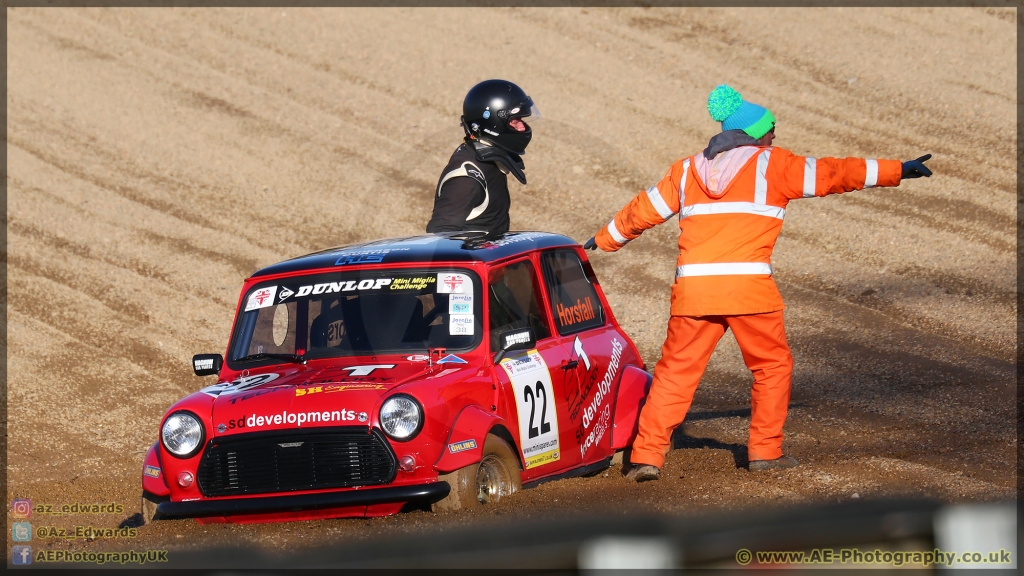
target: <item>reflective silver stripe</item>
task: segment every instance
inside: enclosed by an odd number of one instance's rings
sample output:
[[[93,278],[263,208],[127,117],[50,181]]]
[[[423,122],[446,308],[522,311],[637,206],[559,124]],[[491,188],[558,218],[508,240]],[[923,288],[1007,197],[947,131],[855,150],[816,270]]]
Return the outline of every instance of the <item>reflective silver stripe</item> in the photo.
[[[675,214],[667,205],[660,193],[659,189],[654,185],[647,190],[647,194],[651,203],[660,216],[666,220]]]
[[[803,197],[807,198],[816,196],[816,158],[810,157],[805,158],[804,182],[803,187]]]
[[[763,205],[767,203],[767,189],[768,185],[766,175],[771,150],[766,148],[758,157],[756,168],[755,193],[754,203]]]
[[[677,267],[676,277],[712,276],[723,275],[758,275],[763,274],[772,275],[772,269],[770,263],[756,262],[739,262],[735,263],[716,263],[694,264],[683,265]]]
[[[877,160],[873,159],[866,159],[866,174],[864,188],[868,188],[875,187],[877,184],[878,169]]]
[[[680,218],[685,218],[697,215],[724,214],[733,214],[740,213],[771,217],[774,218],[783,219],[785,215],[785,210],[779,207],[768,205],[763,205],[747,202],[716,202],[714,203],[705,203],[686,206],[680,211]]]
[[[611,236],[618,244],[622,245],[626,244],[629,240],[618,231],[614,219],[607,225],[607,230]]]
[[[679,187],[679,204],[681,207],[685,205],[685,196],[684,198],[685,185],[688,175],[688,170],[690,166],[690,159],[688,158],[683,161],[683,172]]]

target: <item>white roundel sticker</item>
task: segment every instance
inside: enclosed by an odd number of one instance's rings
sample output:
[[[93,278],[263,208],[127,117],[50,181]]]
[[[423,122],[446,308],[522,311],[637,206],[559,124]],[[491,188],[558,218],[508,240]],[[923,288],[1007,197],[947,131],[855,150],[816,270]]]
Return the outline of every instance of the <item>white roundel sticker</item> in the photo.
[[[442,294],[472,294],[473,290],[473,284],[472,280],[468,275],[456,273],[439,273],[437,279],[437,293]]]
[[[248,311],[268,307],[274,304],[274,300],[278,287],[276,286],[272,286],[259,289],[250,294],[247,300],[245,311]]]

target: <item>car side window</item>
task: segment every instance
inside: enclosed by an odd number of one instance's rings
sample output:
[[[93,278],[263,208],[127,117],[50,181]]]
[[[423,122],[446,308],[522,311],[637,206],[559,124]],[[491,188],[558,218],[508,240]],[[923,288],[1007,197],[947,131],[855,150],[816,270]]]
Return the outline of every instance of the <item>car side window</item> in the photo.
[[[498,337],[501,332],[513,329],[532,327],[538,341],[552,336],[540,307],[540,299],[533,265],[528,259],[491,270],[489,274],[489,313],[491,349],[498,350]]]
[[[605,323],[604,313],[594,287],[575,251],[557,250],[543,255],[542,260],[545,280],[549,293],[552,311],[559,334],[566,335],[601,326]]]

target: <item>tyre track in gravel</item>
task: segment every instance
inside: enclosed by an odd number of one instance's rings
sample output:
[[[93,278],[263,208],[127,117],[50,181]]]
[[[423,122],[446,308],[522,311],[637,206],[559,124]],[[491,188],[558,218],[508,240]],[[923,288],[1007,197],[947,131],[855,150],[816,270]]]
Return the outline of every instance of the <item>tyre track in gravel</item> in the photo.
[[[179,377],[177,383],[166,380],[169,375],[185,376],[181,360],[168,354],[158,346],[147,345],[138,338],[137,326],[124,323],[119,314],[105,313],[88,306],[88,292],[74,292],[73,284],[62,290],[55,290],[40,276],[26,274],[17,267],[8,278],[9,291],[8,308],[17,315],[23,314],[47,326],[60,336],[60,340],[48,339],[32,351],[33,364],[16,371],[23,377],[33,374],[36,385],[30,388],[19,386],[9,392],[9,401],[16,406],[32,405],[45,409],[36,411],[30,421],[16,411],[9,423],[10,433],[19,440],[9,446],[9,474],[16,477],[27,473],[38,481],[60,481],[72,475],[85,474],[97,477],[116,469],[126,471],[136,469],[134,450],[126,450],[126,439],[137,445],[145,442],[149,428],[122,430],[137,417],[159,418],[161,406],[189,389]],[[145,399],[124,393],[134,378],[147,382]],[[102,438],[98,444],[91,436],[97,425],[115,431],[115,436]],[[117,350],[116,358],[109,358],[103,368],[83,359],[108,357],[110,350]],[[31,433],[27,430],[49,430],[64,429],[60,435]],[[26,470],[25,458],[36,459],[40,467]],[[49,295],[43,303],[31,296],[42,291]],[[54,477],[51,467],[60,464],[60,472]]]
[[[155,279],[166,285],[180,284],[181,277],[161,269],[151,261],[141,261],[136,257],[121,254],[114,256],[108,253],[101,253],[88,243],[70,239],[62,233],[51,233],[43,228],[8,216],[7,230],[9,234],[13,233],[14,243],[18,244],[18,238],[22,237],[38,241],[63,254],[69,253],[98,263],[102,263],[126,270],[146,279]],[[141,240],[146,240],[148,244],[161,244],[175,247],[174,253],[187,257],[199,257],[232,266],[240,275],[247,276],[257,265],[256,259],[241,259],[233,255],[195,246],[187,240],[165,236],[149,230],[131,227],[131,232]],[[11,191],[42,197],[46,202],[72,211],[76,218],[89,218],[82,208],[42,189],[25,186],[16,179],[9,179],[8,184]],[[107,305],[120,306],[119,310],[148,321],[149,316],[142,311],[144,304],[137,305],[110,297]],[[57,272],[69,281],[76,277],[68,267]],[[212,301],[224,306],[233,306],[234,302],[211,297]],[[37,266],[26,266],[25,271],[33,271],[46,264],[40,260]]]
[[[140,324],[149,324],[149,319],[143,316],[131,317],[134,323],[126,323],[120,320],[120,315],[134,309],[124,303],[106,303],[105,293],[93,286],[81,288],[75,287],[83,280],[76,277],[70,280],[64,275],[47,270],[42,266],[24,267],[33,263],[12,258],[11,263],[18,271],[9,280],[12,288],[8,297],[8,304],[10,309],[26,315],[65,335],[69,341],[79,343],[92,349],[93,353],[106,354],[109,349],[117,350],[118,359],[134,365],[146,366],[154,375],[167,374],[187,374],[187,370],[182,367],[180,358],[175,358],[158,349],[139,341],[133,330]],[[116,319],[108,325],[98,325],[84,316],[67,313],[82,296],[99,301],[113,314],[101,314]],[[41,303],[30,295],[33,291],[29,286],[39,279],[44,279],[81,295],[72,297],[52,291],[54,301]],[[179,391],[189,390],[191,386],[180,386]],[[76,362],[66,366],[76,366],[82,363]]]
[[[869,197],[859,197],[854,195],[847,199],[848,203],[864,206],[880,214],[898,214],[902,218],[938,232],[952,232],[962,236],[982,242],[1005,254],[1016,253],[1015,216],[1003,214],[972,202],[953,199],[938,199],[917,195],[908,195],[900,199]]]
[[[145,278],[155,278],[164,282],[170,281],[172,277],[167,274],[154,269],[150,264],[120,257],[116,259],[106,255],[95,254],[92,247],[46,231],[27,223],[8,217],[7,228],[9,233],[13,232],[15,236],[23,236],[42,243],[59,252],[68,252],[73,255],[125,269]],[[145,314],[139,314],[138,318],[146,317]],[[29,271],[33,268],[25,268]]]
[[[223,114],[243,124],[243,131],[247,129],[259,137],[288,138],[296,145],[307,145],[312,134],[298,132],[283,125],[257,115],[239,106],[212,95],[192,91],[172,80],[168,80],[147,67],[131,66],[134,70],[170,87],[180,93],[183,102],[195,107]],[[154,198],[139,191],[126,190],[124,186],[113,189],[125,197],[193,223],[212,229],[220,228],[232,221],[239,210],[231,200],[235,195],[232,189],[221,187],[212,188],[207,185],[199,188],[210,201],[201,203],[192,210],[181,209],[170,202]],[[307,232],[300,222],[284,223],[258,212],[247,211],[247,220],[261,220],[265,229],[281,229],[283,225],[297,232],[299,243],[309,246],[321,246],[317,231]],[[145,181],[153,181],[164,185],[163,191],[168,194],[193,187],[195,182],[179,182],[148,171],[138,166],[132,166],[129,173]],[[126,154],[115,155],[80,137],[76,143],[78,148],[89,149],[101,157],[104,165],[116,165],[126,159]],[[373,161],[368,155],[356,153],[342,146],[326,147],[345,158],[354,157],[364,162]],[[70,164],[29,146],[28,150],[64,169],[71,169]],[[398,170],[382,167],[380,181],[393,181],[402,176]],[[350,122],[351,129],[372,135],[374,131]],[[197,212],[220,215],[217,222],[197,215]],[[350,243],[357,238],[343,235],[335,244]],[[421,189],[424,182],[408,181],[405,187]],[[287,94],[282,90],[274,95],[293,101],[295,96]],[[92,182],[100,187],[110,183],[92,176]],[[62,37],[47,33],[47,35],[65,43],[75,43]],[[81,171],[76,171],[75,176],[90,179]],[[258,238],[249,235],[248,241],[259,243]],[[150,48],[163,52],[159,46],[149,43]],[[45,125],[35,125],[34,130],[47,129]],[[69,134],[55,135],[56,141]],[[244,234],[248,227],[235,230]],[[147,37],[133,38],[141,42]],[[224,207],[224,200],[228,200],[228,207]],[[16,140],[14,144],[25,144]]]
[[[66,160],[54,153],[50,153],[35,145],[29,140],[9,135],[7,141],[9,145],[15,146],[44,162],[78,179],[117,194],[124,198],[189,223],[210,229],[215,229],[217,225],[208,219],[178,206],[171,202],[147,196],[140,188],[124,185],[90,172],[79,164]],[[38,124],[31,127],[31,132],[37,137],[47,135],[56,141],[75,141],[74,134],[70,131],[48,130],[45,126]],[[76,147],[80,150],[84,147],[84,142],[79,140]],[[142,175],[137,172],[131,175],[142,180]],[[166,181],[161,183],[171,187],[172,183]],[[147,180],[155,174],[145,174]],[[115,160],[109,156],[101,160]],[[124,171],[125,167],[119,165],[120,171]]]
[[[206,25],[219,32],[226,40],[239,40],[252,47],[271,52],[312,69],[328,74],[354,87],[365,88],[381,96],[400,102],[411,103],[423,108],[430,109],[439,114],[448,114],[451,110],[451,106],[441,106],[435,101],[417,95],[412,91],[400,91],[396,87],[378,83],[370,79],[345,68],[337,62],[331,63],[327,61],[306,58],[302,54],[282,49],[269,42],[253,36],[239,33],[229,27],[207,22],[200,17],[198,12],[194,12],[189,20],[197,26]],[[386,128],[386,124],[382,122],[370,128],[370,132],[381,131]],[[356,120],[355,116],[350,113],[346,115],[351,120]],[[338,114],[337,108],[329,110],[333,114]],[[363,120],[375,121],[371,117]],[[327,108],[320,111],[327,112]]]

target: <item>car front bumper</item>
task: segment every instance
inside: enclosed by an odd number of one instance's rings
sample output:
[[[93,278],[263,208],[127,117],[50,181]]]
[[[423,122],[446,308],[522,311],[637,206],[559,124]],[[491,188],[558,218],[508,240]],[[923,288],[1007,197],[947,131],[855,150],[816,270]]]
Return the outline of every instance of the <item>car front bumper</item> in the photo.
[[[447,496],[451,489],[448,483],[442,481],[433,483],[383,488],[376,488],[311,494],[206,500],[200,500],[181,502],[163,502],[159,504],[154,519],[167,519],[198,518],[212,516],[236,516],[255,513],[298,512],[314,509],[353,506],[365,506],[377,504],[416,501],[438,501]]]

